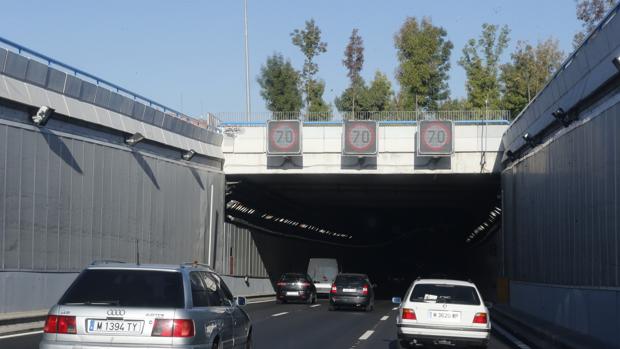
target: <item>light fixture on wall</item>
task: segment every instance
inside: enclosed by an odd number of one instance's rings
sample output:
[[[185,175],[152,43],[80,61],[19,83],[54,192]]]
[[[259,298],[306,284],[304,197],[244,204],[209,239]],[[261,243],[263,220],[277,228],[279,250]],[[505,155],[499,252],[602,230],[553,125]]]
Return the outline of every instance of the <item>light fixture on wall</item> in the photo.
[[[534,147],[536,144],[535,138],[529,133],[525,133],[522,137],[523,139],[529,146]]]
[[[193,149],[190,149],[182,154],[182,156],[183,160],[188,161],[189,161],[193,158],[196,153]]]
[[[131,136],[125,139],[125,143],[130,146],[133,146],[140,142],[144,140],[145,138],[141,133],[137,132]]]
[[[51,116],[54,111],[54,109],[50,107],[46,106],[41,106],[38,110],[36,114],[31,117],[32,121],[38,126],[44,126],[47,122]]]
[[[552,112],[552,116],[557,120],[560,121],[566,128],[570,123],[570,121],[568,119],[568,114],[563,108],[559,108]]]
[[[613,63],[617,69],[618,70],[620,71],[620,56],[617,57],[613,59]]]

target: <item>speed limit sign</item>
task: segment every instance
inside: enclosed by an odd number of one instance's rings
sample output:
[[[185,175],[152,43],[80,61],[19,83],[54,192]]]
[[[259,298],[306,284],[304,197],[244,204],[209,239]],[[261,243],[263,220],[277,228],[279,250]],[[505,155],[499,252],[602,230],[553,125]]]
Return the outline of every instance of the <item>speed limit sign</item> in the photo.
[[[418,156],[450,156],[453,152],[453,125],[452,121],[442,121],[435,120],[431,121],[420,121],[418,125],[417,150]]]
[[[268,135],[267,140],[267,155],[297,155],[301,154],[301,125],[299,120],[287,120],[285,121],[268,121],[267,128]]]
[[[377,155],[377,121],[344,121],[343,138],[343,155]]]

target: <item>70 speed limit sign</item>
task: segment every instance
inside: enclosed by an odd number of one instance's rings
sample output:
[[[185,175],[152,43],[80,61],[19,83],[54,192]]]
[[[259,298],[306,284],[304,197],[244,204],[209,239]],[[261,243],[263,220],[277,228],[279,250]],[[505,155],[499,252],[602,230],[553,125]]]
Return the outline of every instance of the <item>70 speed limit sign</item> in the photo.
[[[268,135],[267,140],[267,155],[298,155],[302,153],[301,144],[301,123],[297,120],[288,120],[284,121],[268,121],[267,128]]]
[[[344,121],[343,138],[343,155],[377,155],[377,121]]]
[[[442,121],[434,120],[432,121],[420,121],[418,125],[417,148],[417,152],[418,156],[450,156],[453,152],[453,125],[452,121]]]

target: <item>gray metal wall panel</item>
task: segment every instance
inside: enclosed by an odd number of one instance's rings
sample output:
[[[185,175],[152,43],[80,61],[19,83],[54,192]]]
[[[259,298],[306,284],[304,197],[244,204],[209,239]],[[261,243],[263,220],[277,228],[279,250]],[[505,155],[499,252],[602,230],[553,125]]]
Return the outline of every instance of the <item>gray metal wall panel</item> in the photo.
[[[169,160],[145,153],[133,152],[100,142],[90,142],[63,134],[45,133],[28,125],[0,123],[0,226],[2,270],[43,271],[78,271],[93,259],[107,259],[135,260],[136,238],[140,242],[142,262],[177,263],[204,258],[204,234],[208,220],[210,187],[214,188],[214,207],[220,222],[214,222],[215,235],[223,230],[223,199],[224,181],[222,173],[214,173],[204,168],[189,169],[186,163]]]
[[[112,92],[100,86],[98,86],[95,93],[94,104],[103,108],[109,108],[110,102],[110,100]]]
[[[0,48],[0,72],[3,72],[5,64],[8,51],[6,49],[2,48]]]
[[[47,75],[48,66],[41,63],[33,60],[29,60],[27,69],[26,74],[26,80],[34,84],[42,87],[46,85]]]
[[[81,97],[82,80],[75,77],[76,76],[67,75],[66,77],[66,81],[63,93],[68,96],[71,97],[78,99]]]
[[[48,89],[59,93],[63,93],[65,85],[66,77],[66,73],[60,71],[52,68],[48,68],[48,74],[47,81],[46,85]]]
[[[91,83],[83,81],[81,85],[80,99],[85,102],[92,103],[94,104],[97,91],[97,86]]]
[[[13,52],[9,51],[7,56],[5,65],[3,73],[7,75],[21,80],[25,80],[28,63],[28,59],[24,57]]]
[[[504,210],[504,255],[507,274],[514,280],[543,283],[597,287],[620,287],[620,276],[619,253],[620,229],[617,216],[620,211],[620,171],[618,167],[620,152],[617,136],[620,132],[620,104],[616,104],[588,122],[570,131],[503,172],[502,179]]]

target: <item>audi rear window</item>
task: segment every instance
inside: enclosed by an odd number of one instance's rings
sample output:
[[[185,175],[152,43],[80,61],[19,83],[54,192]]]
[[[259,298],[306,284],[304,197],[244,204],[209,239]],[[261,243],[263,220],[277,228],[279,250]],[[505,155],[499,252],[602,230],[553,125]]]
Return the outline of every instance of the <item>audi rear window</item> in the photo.
[[[414,287],[409,301],[416,302],[441,303],[445,303],[467,305],[480,305],[480,300],[476,291],[475,288],[468,286],[441,284],[419,284]]]
[[[59,305],[82,305],[105,306],[113,305],[131,307],[166,308],[184,308],[183,278],[181,273],[177,272],[152,271],[148,270],[104,270],[90,269],[82,272],[60,300]]]

